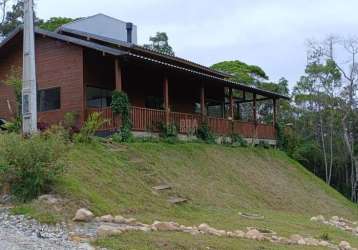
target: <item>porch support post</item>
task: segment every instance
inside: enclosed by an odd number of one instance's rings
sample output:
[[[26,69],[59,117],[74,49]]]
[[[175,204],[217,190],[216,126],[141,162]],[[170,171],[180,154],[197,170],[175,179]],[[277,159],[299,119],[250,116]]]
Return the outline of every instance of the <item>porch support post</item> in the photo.
[[[205,88],[204,84],[201,85],[200,94],[200,103],[201,113],[203,121],[204,121],[204,120],[206,116],[206,112],[205,97]]]
[[[255,124],[257,123],[257,119],[256,104],[256,93],[254,93],[253,96],[253,119]]]
[[[273,98],[273,125],[275,128],[277,121],[277,105],[276,100],[277,99]]]
[[[233,90],[231,87],[229,90],[230,106],[230,116],[233,121],[234,119],[234,103],[233,94]]]
[[[169,106],[169,88],[168,77],[165,76],[164,78],[163,87],[164,105],[165,115],[165,119],[166,125],[169,125],[170,121],[170,117],[169,111],[170,113]]]
[[[115,61],[115,90],[120,91],[122,91],[122,73],[121,66],[120,66],[118,58],[116,58]]]

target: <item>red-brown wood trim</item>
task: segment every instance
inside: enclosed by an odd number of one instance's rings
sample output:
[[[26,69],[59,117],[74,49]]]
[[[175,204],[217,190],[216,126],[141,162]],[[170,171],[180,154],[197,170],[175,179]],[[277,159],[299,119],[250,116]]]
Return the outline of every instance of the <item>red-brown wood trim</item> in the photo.
[[[206,112],[205,97],[205,88],[204,84],[201,85],[200,94],[200,102],[201,114],[203,118],[206,116]]]
[[[233,89],[231,88],[229,89],[230,107],[230,116],[233,121],[234,119],[234,102],[233,93]]]
[[[168,77],[165,76],[164,79],[163,84],[163,88],[164,104],[164,108],[166,116],[166,124],[169,125],[170,112],[169,107],[169,86]]]
[[[277,105],[276,100],[277,99],[273,98],[273,125],[275,128],[277,121]]]
[[[119,63],[119,59],[117,57],[115,60],[115,89],[118,91],[122,91],[122,72],[121,67]]]

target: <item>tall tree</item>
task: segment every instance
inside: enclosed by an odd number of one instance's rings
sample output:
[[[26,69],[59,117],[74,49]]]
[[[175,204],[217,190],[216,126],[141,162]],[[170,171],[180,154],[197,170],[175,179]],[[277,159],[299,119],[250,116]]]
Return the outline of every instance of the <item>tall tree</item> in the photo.
[[[155,36],[149,38],[151,44],[144,44],[143,46],[146,48],[150,49],[166,54],[174,56],[175,54],[172,47],[169,44],[169,40],[168,35],[164,32],[157,32]]]
[[[51,17],[51,18],[46,21],[45,21],[39,25],[40,28],[51,31],[55,31],[58,28],[63,25],[71,22],[77,19],[68,18],[64,17]]]
[[[231,79],[237,82],[249,85],[257,85],[262,82],[269,79],[264,70],[258,66],[254,65],[249,65],[245,63],[238,60],[234,60],[236,61],[225,61],[217,63],[211,66],[213,69],[221,71],[226,72],[232,75]]]

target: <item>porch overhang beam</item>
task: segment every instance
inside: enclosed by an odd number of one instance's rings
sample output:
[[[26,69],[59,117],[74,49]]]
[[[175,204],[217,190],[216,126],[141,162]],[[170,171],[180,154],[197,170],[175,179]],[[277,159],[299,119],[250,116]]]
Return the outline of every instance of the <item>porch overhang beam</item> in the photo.
[[[207,78],[208,79],[215,80],[222,83],[224,87],[231,87],[231,88],[239,90],[257,94],[258,95],[264,96],[270,99],[274,98],[279,99],[283,99],[290,100],[290,98],[284,95],[278,94],[270,91],[259,89],[255,87],[242,84],[229,80],[220,78],[218,77],[201,72],[193,70],[183,67],[168,63],[158,60],[140,55],[130,52],[128,52],[121,56],[128,57],[130,57],[139,60],[144,61],[155,64],[160,65],[177,70],[183,71],[192,74]]]

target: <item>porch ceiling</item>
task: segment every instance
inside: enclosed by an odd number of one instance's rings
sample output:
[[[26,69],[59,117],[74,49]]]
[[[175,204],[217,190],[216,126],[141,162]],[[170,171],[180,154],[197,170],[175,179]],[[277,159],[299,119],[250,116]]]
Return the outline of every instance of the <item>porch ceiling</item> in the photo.
[[[200,72],[183,67],[168,63],[158,60],[140,55],[129,52],[128,52],[123,55],[123,56],[154,64],[161,65],[165,67],[171,68],[176,70],[183,71],[200,76],[206,78],[220,82],[224,84],[224,86],[253,93],[266,97],[276,99],[284,99],[289,100],[291,99],[287,96],[283,95],[273,92],[261,89],[255,87],[242,84],[236,82],[211,75]]]

